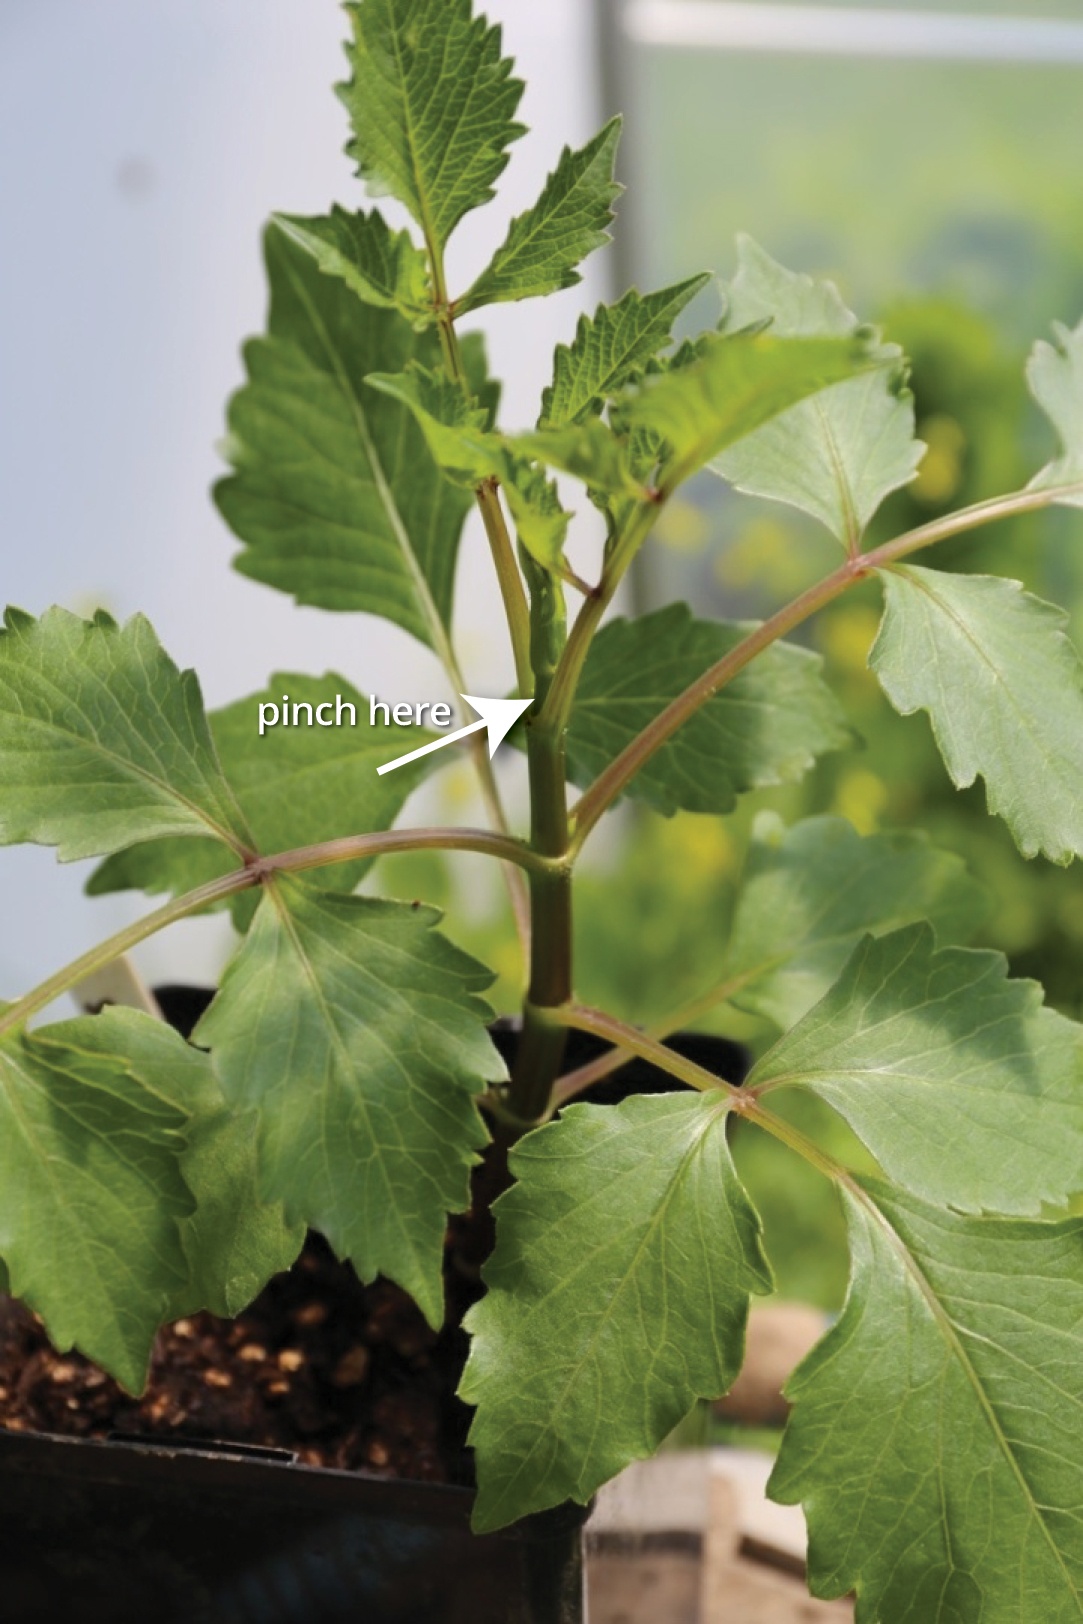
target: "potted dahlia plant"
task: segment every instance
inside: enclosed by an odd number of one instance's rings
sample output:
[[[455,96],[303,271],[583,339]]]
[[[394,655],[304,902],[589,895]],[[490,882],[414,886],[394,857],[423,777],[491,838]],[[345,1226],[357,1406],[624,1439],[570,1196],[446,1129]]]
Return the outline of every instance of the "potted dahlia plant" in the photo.
[[[448,285],[444,250],[493,194],[516,139],[521,82],[473,0],[354,0],[342,98],[360,179],[400,206],[401,226],[371,204],[273,220],[267,231],[268,331],[245,348],[247,380],[231,403],[218,508],[241,544],[237,568],[306,605],[382,616],[437,654],[448,692],[419,710],[376,696],[377,673],[273,676],[264,691],[208,716],[193,672],[178,670],[146,621],[9,610],[0,640],[0,838],[103,860],[90,887],[165,893],[164,904],[0,1009],[0,1253],[8,1284],[62,1353],[75,1348],[133,1396],[143,1391],[156,1336],[207,1309],[228,1321],[295,1264],[307,1229],[367,1287],[409,1295],[429,1362],[450,1306],[475,1487],[430,1487],[161,1441],[79,1444],[33,1436],[9,1411],[0,1459],[21,1485],[3,1551],[26,1618],[50,1616],[60,1570],[75,1617],[346,1617],[541,1621],[579,1618],[578,1511],[623,1465],[651,1454],[698,1402],[725,1394],[741,1367],[749,1299],[773,1287],[758,1216],[730,1157],[734,1127],[774,1140],[781,1180],[797,1157],[834,1185],[848,1220],[853,1276],[842,1315],[798,1373],[771,1493],[806,1507],[814,1595],[856,1594],[859,1624],[1059,1624],[1083,1616],[1083,1228],[1068,1206],[1083,1184],[1081,1032],[993,952],[973,950],[974,885],[916,830],[862,837],[840,819],[756,822],[721,979],[649,1030],[576,1000],[572,929],[579,858],[618,802],[726,816],[750,790],[793,781],[854,738],[815,656],[790,636],[859,583],[880,583],[884,610],[869,664],[899,712],[926,711],[955,785],[978,779],[1024,855],[1066,864],[1083,852],[1083,672],[1059,611],[1006,579],[937,568],[937,542],[1048,505],[1083,506],[1083,325],[1037,342],[1027,376],[1057,443],[1027,487],[870,546],[869,521],[920,465],[905,356],[848,310],[832,286],[788,271],[746,239],[717,324],[678,343],[673,328],[709,276],[599,306],[559,347],[534,427],[504,428],[475,313],[569,288],[611,225],[619,121],[559,158],[542,192],[466,288]],[[675,492],[706,468],[734,489],[800,507],[838,539],[837,566],[761,623],[702,620],[681,602],[631,620],[606,614]],[[432,907],[356,892],[374,859],[399,851],[480,852],[502,869],[527,963],[520,1024],[493,1044],[485,967],[449,942]],[[191,1036],[145,1012],[115,1007],[43,1025],[40,1011],[154,933],[213,906],[231,908],[238,945]],[[507,692],[474,698],[455,646],[453,596],[462,525],[479,508],[504,611]],[[421,827],[397,821],[416,786],[467,751],[488,811],[487,827]],[[756,1016],[772,1035],[744,1078],[671,1034],[724,1004]],[[793,1123],[785,1091],[815,1096],[846,1124],[859,1148],[851,1165]],[[127,1588],[100,1595],[64,1542],[80,1517],[90,1544],[125,1565]],[[490,759],[499,745],[529,781],[529,828],[512,827]],[[569,499],[594,517],[597,545],[568,556]],[[337,1365],[342,1385],[364,1385],[367,1354]],[[618,1103],[598,1086],[635,1060]],[[282,1600],[303,1573],[304,1612]]]

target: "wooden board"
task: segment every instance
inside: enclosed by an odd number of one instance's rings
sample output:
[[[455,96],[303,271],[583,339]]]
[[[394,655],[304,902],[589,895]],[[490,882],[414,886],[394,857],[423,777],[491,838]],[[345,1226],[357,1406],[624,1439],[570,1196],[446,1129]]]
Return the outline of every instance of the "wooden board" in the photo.
[[[588,1528],[587,1580],[590,1624],[853,1624],[853,1606],[847,1601],[825,1603],[810,1598],[803,1580],[806,1539],[804,1520],[799,1508],[777,1507],[767,1500],[764,1491],[771,1464],[769,1457],[752,1452],[717,1449],[665,1454],[630,1468],[603,1491]]]

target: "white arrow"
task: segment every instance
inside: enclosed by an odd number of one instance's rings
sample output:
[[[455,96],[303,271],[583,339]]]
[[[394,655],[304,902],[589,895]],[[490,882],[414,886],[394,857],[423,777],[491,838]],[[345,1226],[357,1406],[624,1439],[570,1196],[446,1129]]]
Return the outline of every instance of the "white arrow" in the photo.
[[[517,720],[532,703],[532,699],[515,700],[480,698],[464,694],[460,695],[481,715],[479,720],[377,768],[378,774],[382,775],[487,728],[490,759]]]

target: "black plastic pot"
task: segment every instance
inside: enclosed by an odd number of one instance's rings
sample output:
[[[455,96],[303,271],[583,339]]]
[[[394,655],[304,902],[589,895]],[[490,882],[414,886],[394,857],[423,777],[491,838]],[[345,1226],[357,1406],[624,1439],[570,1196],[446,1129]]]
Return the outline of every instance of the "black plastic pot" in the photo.
[[[529,1519],[502,1533],[478,1538],[469,1529],[472,1490],[299,1465],[285,1452],[226,1444],[74,1439],[0,1430],[0,1618],[23,1624],[306,1624],[584,1624],[582,1507],[568,1505]],[[735,1082],[747,1067],[745,1052],[724,1041],[689,1034],[670,1041],[679,1052]],[[671,1091],[682,1086],[654,1068],[635,1061],[591,1094],[610,1104],[630,1093]],[[168,1019],[186,1033],[210,997],[200,990],[169,988],[158,993]],[[605,1046],[575,1033],[569,1064],[583,1065]],[[514,1047],[515,1033],[504,1027],[493,1034],[505,1055]]]
[[[198,1449],[115,1441],[99,1442],[0,1432],[0,1470],[5,1514],[0,1519],[0,1616],[17,1624],[341,1624],[581,1624],[583,1508],[559,1508],[498,1535],[477,1538],[469,1532],[471,1491],[295,1465],[288,1456],[230,1445]]]

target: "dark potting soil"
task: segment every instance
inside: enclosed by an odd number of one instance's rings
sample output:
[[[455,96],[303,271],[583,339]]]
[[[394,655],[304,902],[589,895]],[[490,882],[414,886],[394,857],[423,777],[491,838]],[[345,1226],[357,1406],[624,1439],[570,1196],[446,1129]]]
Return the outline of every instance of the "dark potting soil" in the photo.
[[[57,1354],[37,1317],[21,1303],[0,1298],[0,1425],[10,1430],[95,1438],[152,1438],[159,1441],[216,1441],[285,1450],[309,1465],[358,1469],[411,1480],[471,1484],[473,1463],[465,1443],[471,1412],[454,1396],[468,1348],[461,1317],[482,1291],[477,1269],[491,1241],[487,1205],[506,1181],[490,1162],[475,1173],[475,1214],[453,1221],[444,1253],[448,1322],[435,1334],[406,1293],[383,1278],[367,1287],[313,1234],[292,1270],[273,1279],[250,1307],[231,1321],[202,1312],[163,1328],[156,1342],[147,1390],[136,1399],[78,1353]],[[613,1104],[630,1092],[673,1091],[682,1085],[651,1067],[635,1062],[591,1093],[590,1099]],[[743,1052],[717,1039],[686,1037],[670,1041],[681,1053],[736,1081],[744,1072]],[[166,1017],[186,1036],[211,995],[194,989],[159,989]],[[573,1066],[593,1059],[606,1046],[576,1033]],[[504,1052],[514,1045],[514,1032],[498,1029],[493,1035]]]
[[[23,1305],[7,1299],[0,1308],[0,1425],[15,1430],[93,1437],[215,1440],[287,1450],[308,1464],[370,1471],[427,1482],[469,1481],[469,1458],[464,1446],[470,1412],[453,1397],[464,1355],[465,1334],[452,1326],[435,1335],[406,1294],[385,1280],[363,1288],[349,1265],[339,1264],[321,1238],[312,1235],[294,1269],[274,1279],[255,1302],[233,1321],[201,1313],[164,1328],[157,1339],[147,1390],[135,1399],[82,1356],[54,1352],[36,1316]]]

